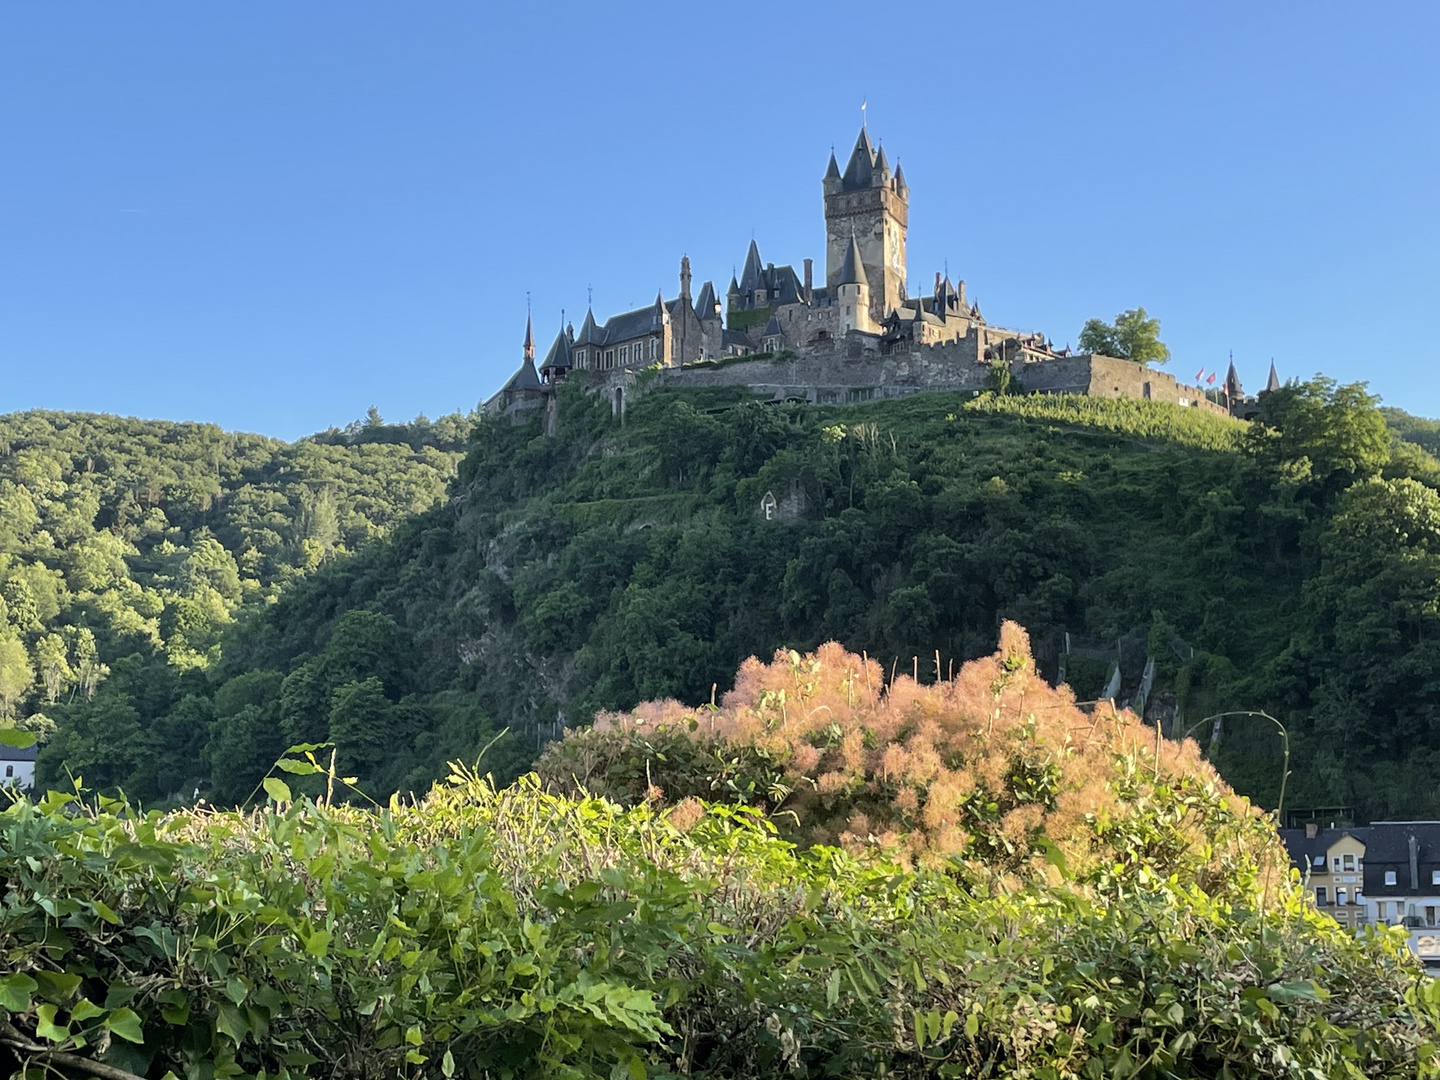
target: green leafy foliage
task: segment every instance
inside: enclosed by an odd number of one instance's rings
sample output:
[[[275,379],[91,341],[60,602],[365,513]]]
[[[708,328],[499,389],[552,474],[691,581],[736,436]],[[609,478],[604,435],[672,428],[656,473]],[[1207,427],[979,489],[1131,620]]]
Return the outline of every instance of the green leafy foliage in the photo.
[[[1120,313],[1111,324],[1095,318],[1086,321],[1079,335],[1079,346],[1082,352],[1093,353],[1134,361],[1143,365],[1168,363],[1171,351],[1159,340],[1160,320],[1149,317],[1143,306]]]
[[[0,722],[59,736],[41,755],[41,773],[63,776],[64,765],[87,769],[98,781],[126,786],[148,800],[192,791],[211,777],[204,759],[206,710],[186,700],[210,697],[206,680],[185,678],[212,668],[220,656],[222,636],[246,611],[272,602],[284,588],[326,563],[386,534],[410,515],[425,510],[444,495],[469,425],[461,416],[404,425],[367,424],[291,444],[198,424],[176,424],[80,414],[29,412],[0,417]],[[123,669],[123,686],[103,689]]]
[[[533,780],[501,790],[460,769],[423,801],[370,810],[311,802],[273,784],[274,804],[249,814],[186,812],[161,818],[106,799],[90,807],[58,794],[0,812],[0,876],[10,897],[0,935],[8,970],[0,979],[0,1069],[101,1065],[138,1076],[571,1078],[885,1075],[918,1078],[992,1074],[1091,1078],[1160,1068],[1168,1075],[1247,1078],[1294,1076],[1433,1077],[1440,993],[1390,930],[1356,938],[1312,910],[1288,881],[1267,906],[1225,902],[1157,876],[1112,890],[1035,877],[1001,888],[854,858],[830,847],[799,852],[752,810],[704,803],[686,815],[545,794]]]

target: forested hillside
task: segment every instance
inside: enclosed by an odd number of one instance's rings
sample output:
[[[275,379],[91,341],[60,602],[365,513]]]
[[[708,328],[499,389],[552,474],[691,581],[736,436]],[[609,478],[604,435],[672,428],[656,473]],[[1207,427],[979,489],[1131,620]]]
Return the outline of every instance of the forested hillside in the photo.
[[[145,705],[172,688],[208,702],[212,688],[204,673],[219,659],[223,633],[245,609],[271,603],[286,586],[443,499],[470,425],[459,415],[402,426],[385,425],[378,417],[296,443],[222,431],[214,425],[154,422],[100,415],[30,412],[0,417],[0,725],[18,725],[49,739],[59,722],[62,736],[50,746],[76,771],[120,749],[140,768],[153,759],[183,760],[204,748],[206,725],[179,721],[155,727]],[[146,790],[166,793],[191,775],[150,773]],[[74,720],[98,709],[94,722],[77,727]]]
[[[1065,642],[1127,643],[1157,659],[1157,695],[1173,697],[1181,728],[1221,710],[1265,708],[1285,720],[1296,744],[1289,803],[1351,803],[1363,814],[1440,812],[1432,779],[1440,745],[1432,702],[1440,699],[1440,464],[1417,444],[1401,440],[1363,390],[1316,381],[1271,394],[1257,425],[1155,403],[1074,398],[939,395],[841,408],[761,405],[737,390],[641,397],[620,423],[603,401],[565,389],[558,438],[503,423],[478,424],[452,500],[421,513],[349,558],[330,560],[227,629],[221,658],[201,673],[120,661],[97,690],[58,710],[62,729],[41,754],[41,773],[53,781],[68,769],[150,801],[198,787],[220,802],[243,800],[287,744],[335,742],[341,769],[375,792],[424,787],[449,758],[472,759],[507,727],[485,760],[501,777],[527,767],[543,741],[595,713],[665,696],[698,703],[726,689],[740,660],[782,648],[810,649],[829,639],[923,678],[993,649],[1001,618],[1029,628],[1043,674],[1055,677]],[[1232,717],[1208,750],[1238,788],[1273,801],[1280,781],[1281,740],[1265,721]],[[1076,652],[1065,673],[1082,698],[1099,695],[1110,665]],[[246,547],[217,523],[211,527],[244,568]],[[1399,415],[1396,429],[1425,437],[1426,423]],[[279,572],[249,576],[258,593],[273,588]],[[760,511],[767,491],[777,500],[772,521]],[[162,616],[152,649],[172,638]]]

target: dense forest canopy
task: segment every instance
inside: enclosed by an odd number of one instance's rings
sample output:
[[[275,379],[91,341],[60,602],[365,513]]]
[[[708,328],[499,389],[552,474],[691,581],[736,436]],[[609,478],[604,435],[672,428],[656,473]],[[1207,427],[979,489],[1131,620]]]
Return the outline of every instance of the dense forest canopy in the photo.
[[[443,499],[471,425],[460,415],[388,426],[378,417],[296,443],[222,431],[214,425],[144,421],[110,416],[38,412],[0,416],[0,724],[29,728],[47,740],[62,725],[58,745],[71,769],[88,768],[87,729],[103,753],[132,741],[144,704],[169,687],[192,687],[197,702],[213,692],[202,674],[219,660],[223,633],[245,609],[272,603],[285,587]],[[206,735],[178,721],[123,751],[138,763],[147,758],[182,758],[204,745]],[[175,790],[156,772],[146,790],[157,795]],[[110,677],[117,680],[114,692],[95,698]],[[98,708],[94,722],[74,723],[91,708]]]
[[[42,711],[60,726],[40,755],[41,776],[52,782],[70,770],[149,802],[199,791],[220,803],[245,799],[287,744],[333,741],[342,769],[375,793],[423,789],[449,759],[472,760],[503,731],[485,760],[502,778],[526,769],[545,740],[601,711],[667,697],[698,704],[725,690],[744,657],[831,641],[922,677],[993,649],[1002,618],[1029,628],[1042,674],[1056,678],[1067,639],[1157,659],[1156,694],[1172,701],[1177,727],[1229,709],[1266,708],[1286,721],[1296,750],[1289,802],[1354,805],[1361,816],[1440,814],[1433,774],[1440,759],[1436,641],[1440,639],[1440,465],[1424,447],[1435,425],[1378,407],[1362,389],[1316,380],[1268,394],[1253,424],[1158,403],[1063,397],[939,394],[841,408],[762,404],[741,390],[651,393],[636,399],[621,422],[603,400],[563,387],[558,436],[489,419],[475,425],[449,502],[437,503],[442,469],[400,482],[385,471],[442,451],[395,435],[371,444],[379,419],[271,453],[261,477],[190,453],[185,492],[232,468],[228,499],[193,497],[172,552],[135,511],[96,510],[80,534],[46,526],[54,556],[21,560],[53,581],[106,545],[133,545],[130,593],[162,606],[73,600],[61,630],[19,631],[35,675],[16,713]],[[371,529],[335,532],[296,460],[371,464],[370,485],[412,496]],[[1195,731],[1226,778],[1263,801],[1276,798],[1282,750],[1273,727],[1236,718]],[[74,680],[83,663],[63,626],[95,629],[105,680],[49,696],[38,649],[56,633]],[[1111,665],[1075,647],[1064,673],[1082,699],[1100,695]],[[216,614],[193,644],[181,600]],[[312,558],[319,527],[354,554]],[[360,502],[336,482],[334,512],[341,527]],[[140,630],[120,630],[107,609],[121,609]],[[273,525],[253,506],[284,502]]]

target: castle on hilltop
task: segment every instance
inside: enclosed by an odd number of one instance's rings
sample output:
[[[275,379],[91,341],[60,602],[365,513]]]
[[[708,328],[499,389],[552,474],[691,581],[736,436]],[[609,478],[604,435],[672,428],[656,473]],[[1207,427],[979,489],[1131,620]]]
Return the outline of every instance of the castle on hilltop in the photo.
[[[1241,412],[1245,399],[1232,363],[1224,387],[1229,408],[1210,400],[1201,387],[1183,385],[1170,375],[1130,361],[1054,348],[1043,334],[991,326],[966,294],[966,284],[937,271],[929,295],[909,295],[906,250],[910,189],[898,161],[892,172],[883,147],[875,147],[863,127],[843,173],[833,152],[822,180],[826,240],[824,284],[815,286],[813,259],[803,259],[802,270],[763,262],[752,239],[739,278],[732,275],[723,306],[711,280],[693,298],[690,260],[681,256],[678,296],[599,321],[589,309],[579,331],[564,323],[537,369],[532,328],[527,318],[522,366],[482,408],[520,420],[540,408],[553,425],[555,388],[566,379],[582,379],[589,390],[606,393],[618,413],[636,390],[639,373],[654,370],[659,386],[744,385],[771,399],[842,403],[939,390],[981,390],[1004,368],[1013,384],[1026,391],[1144,398],[1221,412]]]

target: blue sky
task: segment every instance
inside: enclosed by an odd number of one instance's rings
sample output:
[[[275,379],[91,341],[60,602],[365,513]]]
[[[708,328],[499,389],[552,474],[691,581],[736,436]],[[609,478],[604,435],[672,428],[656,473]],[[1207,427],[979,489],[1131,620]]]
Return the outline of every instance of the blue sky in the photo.
[[[910,278],[926,288],[946,262],[990,320],[1073,342],[1084,319],[1142,305],[1159,318],[1179,376],[1223,366],[1231,350],[1247,388],[1259,387],[1272,356],[1282,375],[1364,379],[1391,404],[1440,416],[1440,64],[1440,5],[1432,3],[963,3],[910,6],[836,2],[772,5],[377,3],[364,0],[215,4],[70,0],[0,8],[0,411],[42,406],[205,421],[287,437],[346,423],[374,404],[390,420],[474,407],[517,366],[528,290],[543,348],[565,313],[579,324],[591,286],[598,316],[673,295],[681,252],[722,290],[753,233],[767,262],[824,261],[820,180],[831,145],[848,152],[867,98],[870,128],[911,184]]]

